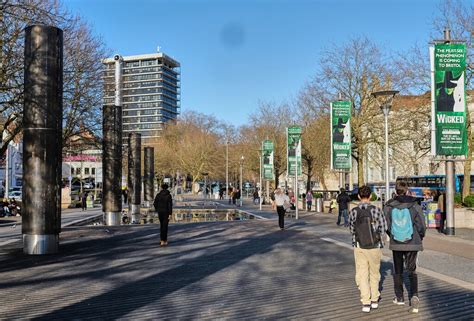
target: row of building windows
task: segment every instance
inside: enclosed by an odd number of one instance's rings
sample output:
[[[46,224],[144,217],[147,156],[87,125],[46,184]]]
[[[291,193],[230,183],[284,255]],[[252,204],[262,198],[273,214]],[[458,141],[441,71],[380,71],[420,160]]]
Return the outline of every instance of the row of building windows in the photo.
[[[169,84],[165,82],[159,81],[143,81],[145,82],[125,83],[123,86],[124,89],[132,88],[134,89],[138,88],[157,87],[165,87],[175,92],[178,92],[179,88],[176,87]],[[106,85],[106,91],[112,91],[112,93],[115,89],[114,85]]]
[[[84,171],[84,175],[95,175],[96,173],[96,168],[92,167],[92,168],[87,167],[83,168],[78,167],[78,168],[71,167],[71,176],[78,175],[82,175],[82,168]]]
[[[167,95],[175,99],[177,99],[177,94],[167,89],[156,87],[152,87],[154,88],[147,88],[131,89],[127,89],[123,91],[123,95],[125,96],[130,95],[140,95],[145,94],[162,93]]]
[[[145,117],[128,117],[123,119],[123,123],[125,124],[140,123],[157,122],[161,122],[163,121],[163,117],[159,116],[147,116]]]
[[[123,77],[124,82],[133,81],[154,80],[162,79],[177,87],[178,85],[178,80],[172,78],[166,75],[159,73],[151,73],[153,74],[148,74],[128,75]]]
[[[177,105],[176,100],[160,94],[158,95],[136,96],[126,97],[122,98],[124,103],[131,102],[143,102],[161,100],[175,106]]]
[[[129,124],[123,125],[123,130],[126,131],[140,130],[147,129],[161,129],[162,127],[161,123],[148,123],[144,124]]]
[[[166,68],[162,67],[143,67],[145,68],[125,69],[123,70],[123,74],[126,75],[130,75],[146,73],[156,73],[161,72],[165,73],[167,77],[170,76],[174,79],[178,79],[180,75]],[[115,70],[104,70],[103,73],[104,77],[114,77],[115,75]]]

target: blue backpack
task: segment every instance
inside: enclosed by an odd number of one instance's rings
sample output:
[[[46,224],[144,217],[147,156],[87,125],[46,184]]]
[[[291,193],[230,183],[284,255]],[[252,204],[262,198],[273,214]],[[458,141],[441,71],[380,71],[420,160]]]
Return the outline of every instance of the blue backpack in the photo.
[[[410,212],[408,208],[399,209],[397,208],[393,208],[392,211],[391,234],[394,240],[398,242],[407,243],[412,240],[413,236],[413,224]]]

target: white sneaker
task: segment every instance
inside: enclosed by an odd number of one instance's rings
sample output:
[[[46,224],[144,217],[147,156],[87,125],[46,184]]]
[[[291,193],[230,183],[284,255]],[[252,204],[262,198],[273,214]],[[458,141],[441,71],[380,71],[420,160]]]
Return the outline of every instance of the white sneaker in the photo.
[[[405,305],[405,303],[403,299],[400,299],[395,297],[392,302],[397,305]]]
[[[370,303],[369,305],[363,305],[362,310],[362,312],[368,313],[369,311],[370,313],[371,307]]]
[[[411,307],[410,312],[413,313],[418,313],[419,309],[418,310],[419,306],[419,298],[417,296],[413,296],[411,300]]]
[[[371,309],[378,309],[378,305],[379,307],[378,301],[374,302],[371,302]]]

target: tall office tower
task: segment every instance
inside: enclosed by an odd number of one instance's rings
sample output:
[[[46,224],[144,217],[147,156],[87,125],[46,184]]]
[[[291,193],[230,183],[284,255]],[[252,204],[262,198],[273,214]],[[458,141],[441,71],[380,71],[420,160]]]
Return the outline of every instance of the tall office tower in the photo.
[[[123,138],[125,144],[129,133],[134,132],[140,133],[144,142],[159,136],[165,122],[176,120],[179,113],[180,101],[180,64],[176,61],[163,53],[149,54],[123,57],[122,83],[123,129]],[[103,61],[105,65],[104,78],[105,87],[104,104],[113,106],[115,85],[114,75],[115,71],[115,58],[108,58]]]

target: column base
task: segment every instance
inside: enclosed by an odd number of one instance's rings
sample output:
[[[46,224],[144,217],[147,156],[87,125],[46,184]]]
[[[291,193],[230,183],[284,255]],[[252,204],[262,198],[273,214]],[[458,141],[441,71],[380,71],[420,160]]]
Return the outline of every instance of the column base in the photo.
[[[23,234],[23,250],[24,254],[31,255],[39,255],[54,254],[58,253],[59,245],[59,234],[47,235],[41,235]]]
[[[446,227],[446,231],[445,234],[448,235],[454,236],[455,234],[455,228],[453,227]]]
[[[104,225],[109,226],[120,225],[121,223],[121,219],[122,213],[120,212],[105,212],[104,211],[103,216]]]
[[[131,223],[134,224],[139,224],[141,215],[140,214],[140,205],[136,204],[131,204],[130,212],[131,214]]]

